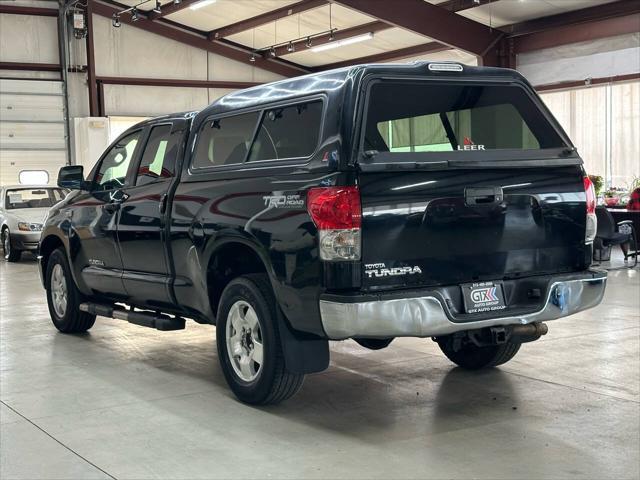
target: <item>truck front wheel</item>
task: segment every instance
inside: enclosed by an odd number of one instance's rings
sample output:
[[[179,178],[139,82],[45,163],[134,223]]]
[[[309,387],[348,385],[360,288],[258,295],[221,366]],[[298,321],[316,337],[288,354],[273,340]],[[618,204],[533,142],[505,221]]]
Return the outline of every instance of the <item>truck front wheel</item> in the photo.
[[[456,344],[453,335],[437,338],[437,343],[442,351],[452,362],[465,369],[476,370],[498,366],[507,362],[513,358],[520,349],[521,343],[510,341],[498,345],[480,346],[474,344],[470,342],[460,344]]]
[[[79,307],[83,300],[83,296],[76,286],[71,274],[70,267],[63,249],[59,248],[50,255],[46,268],[46,288],[48,307],[53,324],[61,333],[80,333],[88,330],[95,324],[96,316],[85,312],[80,311]]]
[[[303,383],[304,375],[289,372],[286,367],[278,329],[277,304],[267,276],[263,274],[251,274],[238,277],[230,282],[222,293],[218,311],[216,334],[218,355],[227,383],[238,399],[246,403],[259,405],[279,403],[295,394]]]

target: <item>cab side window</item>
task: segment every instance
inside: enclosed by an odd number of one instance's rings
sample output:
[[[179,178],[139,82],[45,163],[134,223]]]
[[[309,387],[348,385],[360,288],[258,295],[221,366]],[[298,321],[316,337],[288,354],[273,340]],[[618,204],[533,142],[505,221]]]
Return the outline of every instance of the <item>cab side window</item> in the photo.
[[[243,163],[250,145],[258,118],[258,112],[243,114],[206,121],[198,134],[199,138],[193,163],[193,168],[200,168]]]
[[[172,125],[160,125],[152,128],[139,165],[136,177],[135,185],[138,186],[173,177],[179,146],[179,141],[182,137],[178,131],[171,135]]]
[[[248,161],[270,160],[309,157],[316,149],[320,133],[323,106],[322,101],[316,100],[295,105],[265,110],[257,136],[250,153]]]
[[[103,159],[98,169],[94,179],[92,191],[104,191],[122,188],[126,183],[126,178],[128,169],[135,152],[141,134],[141,130],[120,138]]]

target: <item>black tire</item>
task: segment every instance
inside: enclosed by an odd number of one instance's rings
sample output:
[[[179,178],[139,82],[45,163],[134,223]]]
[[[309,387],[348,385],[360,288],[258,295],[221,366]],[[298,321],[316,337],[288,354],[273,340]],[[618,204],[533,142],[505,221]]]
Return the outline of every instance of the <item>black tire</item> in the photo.
[[[453,346],[453,336],[438,338],[438,344],[443,353],[454,363],[463,368],[471,370],[475,370],[494,367],[504,364],[514,357],[521,347],[521,343],[511,341],[498,345],[480,347],[472,343],[468,343],[463,345],[456,351]]]
[[[223,291],[219,304],[216,331],[216,336],[218,355],[226,381],[237,398],[243,402],[255,405],[277,404],[293,396],[302,386],[304,375],[289,372],[286,367],[279,334],[277,304],[267,274],[251,274],[238,277],[231,281]],[[258,377],[246,382],[234,369],[227,347],[227,324],[230,320],[230,310],[238,304],[248,304],[254,311],[258,320],[263,348],[262,363],[255,373]]]
[[[2,246],[4,259],[9,262],[18,262],[21,257],[22,251],[14,248],[11,245],[10,232],[8,228],[2,229],[1,240]]]
[[[46,266],[46,283],[47,301],[51,318],[54,325],[61,333],[78,333],[85,332],[93,326],[97,316],[84,312],[80,311],[79,306],[84,300],[83,296],[76,286],[64,251],[62,248],[57,248],[50,256]],[[62,315],[56,311],[56,307],[54,304],[54,295],[52,291],[52,276],[58,264],[60,267],[66,283],[66,307]]]

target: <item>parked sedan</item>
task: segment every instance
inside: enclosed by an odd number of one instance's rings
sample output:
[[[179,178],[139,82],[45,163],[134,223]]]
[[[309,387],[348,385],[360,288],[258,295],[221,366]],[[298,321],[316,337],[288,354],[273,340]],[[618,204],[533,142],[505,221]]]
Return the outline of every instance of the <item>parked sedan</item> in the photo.
[[[23,251],[36,251],[38,244],[43,222],[50,207],[63,199],[68,191],[56,187],[33,185],[18,185],[14,186],[5,186],[0,189],[0,235],[4,258],[10,262],[18,262]]]

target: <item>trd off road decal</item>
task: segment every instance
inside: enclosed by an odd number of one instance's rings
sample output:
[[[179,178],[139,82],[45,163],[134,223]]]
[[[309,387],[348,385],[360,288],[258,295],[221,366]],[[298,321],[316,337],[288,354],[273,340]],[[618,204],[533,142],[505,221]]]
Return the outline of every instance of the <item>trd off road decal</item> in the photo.
[[[305,203],[304,199],[301,195],[297,194],[280,194],[276,195],[263,196],[263,199],[267,207],[283,209],[295,209],[304,208]]]
[[[408,275],[421,274],[422,272],[419,266],[415,266],[393,267],[387,268],[385,263],[377,263],[373,264],[365,264],[365,274],[370,278],[376,278],[392,276],[399,276]]]

